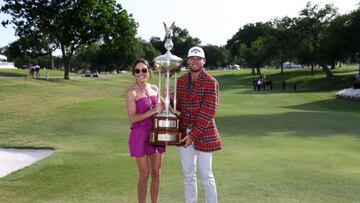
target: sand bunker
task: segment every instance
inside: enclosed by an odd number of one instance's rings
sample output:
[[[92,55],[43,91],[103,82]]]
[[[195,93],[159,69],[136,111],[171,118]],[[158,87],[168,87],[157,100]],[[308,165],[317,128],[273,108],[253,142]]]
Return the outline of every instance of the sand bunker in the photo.
[[[40,160],[41,160],[53,154],[55,150],[45,149],[24,149],[4,148],[0,148],[0,178],[8,175],[13,172],[33,164]]]

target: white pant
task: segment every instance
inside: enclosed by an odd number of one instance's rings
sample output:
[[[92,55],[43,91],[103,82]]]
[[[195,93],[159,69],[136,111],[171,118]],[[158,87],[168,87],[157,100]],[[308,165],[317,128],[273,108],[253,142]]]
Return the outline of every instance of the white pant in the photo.
[[[200,175],[204,189],[206,201],[206,203],[216,203],[218,202],[217,198],[217,194],[215,181],[214,176],[212,170],[212,152],[204,152],[198,151],[194,149],[193,145],[191,145],[186,148],[183,147],[179,147],[179,151],[183,170],[184,180],[184,187],[185,197],[186,203],[197,203],[197,190],[196,167],[196,162],[198,162],[198,167]]]

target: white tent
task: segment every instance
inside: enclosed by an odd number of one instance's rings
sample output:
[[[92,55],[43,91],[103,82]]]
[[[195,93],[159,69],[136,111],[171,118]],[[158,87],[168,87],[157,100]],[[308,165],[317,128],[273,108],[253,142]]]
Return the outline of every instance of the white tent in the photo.
[[[3,55],[0,55],[0,60],[7,60],[7,57]]]
[[[15,67],[13,62],[9,62],[7,61],[7,57],[3,55],[0,55],[0,68],[14,69],[17,67]]]

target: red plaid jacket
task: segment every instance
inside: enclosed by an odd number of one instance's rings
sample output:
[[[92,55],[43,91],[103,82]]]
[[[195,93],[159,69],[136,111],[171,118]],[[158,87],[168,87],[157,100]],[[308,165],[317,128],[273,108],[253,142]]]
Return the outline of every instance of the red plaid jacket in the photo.
[[[205,71],[201,71],[198,79],[193,86],[191,93],[190,94],[188,89],[190,73],[188,73],[179,78],[177,85],[177,109],[180,113],[180,129],[185,136],[186,134],[186,128],[192,129],[188,135],[194,140],[194,147],[196,150],[208,152],[214,151],[222,149],[222,142],[214,119],[219,102],[219,85],[215,78],[214,78]]]

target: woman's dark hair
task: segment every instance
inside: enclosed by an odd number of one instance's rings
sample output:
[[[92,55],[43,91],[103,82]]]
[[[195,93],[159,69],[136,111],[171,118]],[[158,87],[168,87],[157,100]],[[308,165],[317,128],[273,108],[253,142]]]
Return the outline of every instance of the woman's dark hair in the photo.
[[[150,78],[152,74],[151,71],[149,63],[146,59],[142,58],[138,58],[140,59],[135,60],[132,70],[132,75],[135,75],[135,68],[137,64],[141,63],[146,65],[150,75]]]

